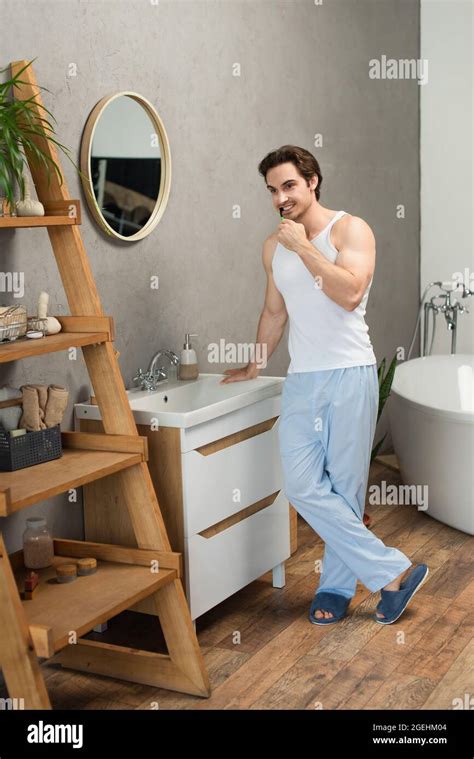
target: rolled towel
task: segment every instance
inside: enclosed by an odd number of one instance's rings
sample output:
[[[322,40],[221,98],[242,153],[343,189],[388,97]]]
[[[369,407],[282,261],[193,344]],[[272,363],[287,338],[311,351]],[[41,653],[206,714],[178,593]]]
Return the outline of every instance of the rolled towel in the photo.
[[[24,428],[29,431],[37,431],[46,427],[46,425],[40,420],[40,410],[38,392],[35,387],[28,385],[21,386],[23,401],[22,400],[23,411],[18,428]]]
[[[39,406],[40,426],[42,429],[46,428],[45,419],[45,415],[48,398],[48,386],[46,385],[33,384],[30,386],[36,388],[37,392],[38,392]]]
[[[69,393],[67,389],[63,387],[54,385],[50,385],[48,389],[48,398],[46,406],[45,418],[44,420],[47,427],[51,427],[61,423],[65,411],[67,406]]]

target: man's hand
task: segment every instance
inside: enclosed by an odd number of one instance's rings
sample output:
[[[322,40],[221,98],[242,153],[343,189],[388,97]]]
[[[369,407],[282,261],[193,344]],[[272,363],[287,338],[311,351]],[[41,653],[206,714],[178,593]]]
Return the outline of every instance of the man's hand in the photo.
[[[308,241],[305,228],[303,224],[297,223],[289,219],[283,219],[280,223],[277,230],[277,236],[280,243],[289,250],[297,252],[301,247],[308,243]]]
[[[239,369],[228,369],[222,373],[230,375],[221,380],[219,384],[228,383],[238,381],[248,380],[253,379],[257,377],[259,373],[259,369],[249,364],[248,365]]]

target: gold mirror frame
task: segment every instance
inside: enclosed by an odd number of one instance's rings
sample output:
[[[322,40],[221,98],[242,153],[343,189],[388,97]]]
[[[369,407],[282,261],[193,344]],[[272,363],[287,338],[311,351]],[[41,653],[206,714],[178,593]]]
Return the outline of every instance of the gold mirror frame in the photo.
[[[149,235],[159,222],[166,208],[169,196],[171,180],[171,157],[168,137],[163,122],[151,102],[137,93],[129,91],[123,91],[104,97],[95,105],[88,118],[82,135],[80,155],[81,180],[89,208],[95,219],[99,223],[106,233],[119,239],[129,242],[137,241]],[[162,151],[160,190],[152,213],[144,227],[131,236],[122,235],[110,227],[102,214],[94,193],[90,169],[91,152],[96,125],[102,113],[110,102],[121,96],[130,96],[146,110],[156,130]]]

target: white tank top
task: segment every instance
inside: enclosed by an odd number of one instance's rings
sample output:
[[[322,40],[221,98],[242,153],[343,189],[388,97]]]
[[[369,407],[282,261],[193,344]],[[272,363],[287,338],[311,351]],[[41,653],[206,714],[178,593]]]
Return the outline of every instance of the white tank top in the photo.
[[[369,293],[373,278],[369,282],[360,304],[352,311],[348,311],[334,301],[321,289],[315,286],[315,278],[296,253],[285,248],[282,244],[278,243],[273,256],[272,265],[274,281],[284,300],[289,318],[289,331],[288,350],[291,358],[288,373],[305,372],[374,364],[376,360],[364,318]],[[333,264],[339,253],[329,240],[330,231],[335,222],[348,212],[342,210],[337,212],[331,221],[311,242]]]

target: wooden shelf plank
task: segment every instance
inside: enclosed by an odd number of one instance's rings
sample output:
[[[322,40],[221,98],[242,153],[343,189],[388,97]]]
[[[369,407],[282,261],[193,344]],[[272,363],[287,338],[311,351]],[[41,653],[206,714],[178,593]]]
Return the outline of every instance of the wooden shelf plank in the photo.
[[[163,569],[158,572],[151,571],[149,566],[144,566],[99,560],[96,574],[79,577],[70,583],[57,583],[55,579],[55,568],[57,564],[75,562],[76,558],[54,555],[52,566],[41,570],[36,570],[39,576],[39,584],[32,599],[22,603],[33,640],[43,649],[36,653],[41,656],[50,655],[60,650],[70,642],[70,632],[74,631],[78,638],[88,632],[96,625],[106,621],[175,579],[177,573],[171,569]],[[15,570],[15,577],[19,592],[23,591],[23,581],[27,570],[23,567]],[[52,645],[46,643],[45,628],[50,628],[51,632],[48,637]],[[35,625],[44,628],[36,634]],[[54,650],[43,650],[48,646]]]
[[[96,343],[105,343],[109,338],[109,334],[104,332],[59,332],[58,334],[52,335],[48,335],[42,338],[34,339],[22,337],[10,342],[0,343],[0,363],[5,363],[26,358],[69,349],[71,347],[79,347],[89,345]]]
[[[148,461],[148,439],[144,436],[139,436],[99,433],[98,434],[75,431],[62,431],[61,434],[63,448],[81,450],[104,451],[111,451],[123,453],[136,453],[141,455],[143,461]]]
[[[52,216],[30,217],[24,217],[4,216],[0,218],[0,228],[30,228],[37,227],[60,226],[69,226],[78,224],[77,219],[66,216]]]
[[[140,463],[142,459],[141,453],[127,453],[107,451],[64,449],[61,458],[12,472],[0,472],[0,516],[6,516],[23,508],[53,496]]]
[[[52,201],[44,201],[45,216],[0,216],[0,228],[26,228],[56,226],[69,226],[81,224],[81,208],[80,201],[75,199],[61,199]]]

